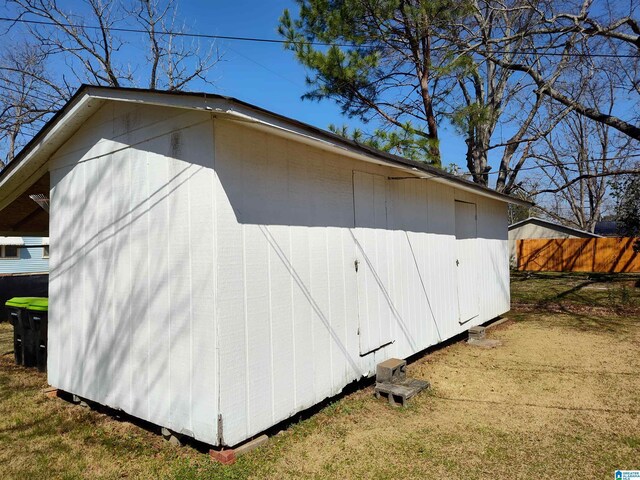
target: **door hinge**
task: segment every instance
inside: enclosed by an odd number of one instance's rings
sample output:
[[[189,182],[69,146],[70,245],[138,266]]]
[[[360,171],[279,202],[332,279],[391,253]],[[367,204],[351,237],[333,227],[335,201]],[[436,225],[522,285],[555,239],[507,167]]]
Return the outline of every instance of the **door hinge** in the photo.
[[[358,272],[359,266],[359,260],[356,259],[354,262],[355,271]]]

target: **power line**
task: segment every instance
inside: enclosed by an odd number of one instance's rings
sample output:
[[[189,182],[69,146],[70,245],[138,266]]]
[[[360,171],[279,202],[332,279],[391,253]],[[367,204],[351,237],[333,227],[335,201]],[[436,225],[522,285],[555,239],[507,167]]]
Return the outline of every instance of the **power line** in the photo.
[[[52,103],[55,104],[60,100],[45,92],[40,91],[34,88],[32,90],[39,95],[35,95],[31,92],[24,92],[4,85],[0,87],[2,89],[8,90],[21,95],[26,95],[37,100],[50,104]],[[10,80],[6,78],[0,78],[0,83],[4,82],[15,86],[22,87],[22,85],[14,81]],[[40,94],[50,96],[50,98],[46,99],[39,96]]]
[[[240,56],[253,63],[276,76],[277,76],[286,81],[298,87],[303,86],[299,82],[295,82],[288,77],[268,67],[233,48],[229,47],[231,51]]]
[[[29,87],[30,91],[35,92],[38,96],[29,93],[30,96],[38,100],[52,104],[56,106],[67,101],[71,94],[66,97],[61,94],[57,96],[53,93],[47,92],[39,89],[35,87]],[[5,78],[0,78],[0,82],[4,82],[19,88],[23,88],[24,85],[14,80],[4,77]],[[12,90],[18,93],[27,93],[20,90]],[[2,88],[11,89],[5,86]]]
[[[496,170],[478,174],[476,175],[490,175],[503,173],[506,171],[507,173],[533,170],[540,169],[558,167],[556,168],[564,167],[568,165],[578,165],[586,163],[607,161],[614,160],[640,157],[640,154],[628,154],[630,155],[625,155],[602,158],[594,158],[584,162],[563,162],[559,165],[550,163],[543,165],[538,164],[533,166],[528,166],[517,169],[509,168],[505,170]],[[472,176],[473,174],[469,172],[465,172],[459,176]],[[568,168],[566,170],[576,173],[580,173],[579,170]]]
[[[228,36],[198,33],[181,32],[162,30],[156,30],[155,34],[162,35],[169,35],[179,37],[186,37],[219,40],[242,41],[250,42],[280,44],[288,43],[288,40],[262,38],[258,37]],[[103,30],[100,26],[74,24],[69,23],[40,20],[32,20],[17,18],[0,17],[0,21],[18,23],[53,26],[60,26],[68,28],[80,28],[94,30]],[[126,33],[136,33],[149,34],[148,30],[124,27],[106,27],[103,29],[111,31]],[[335,44],[320,42],[303,42],[306,44],[318,46],[332,46],[362,48],[370,48],[372,45],[339,44]]]
[[[241,41],[258,43],[277,44],[297,43],[306,45],[330,47],[333,46],[359,49],[362,48],[376,48],[376,45],[365,44],[341,43],[313,42],[313,41],[291,42],[288,40],[264,38],[260,37],[230,36],[162,30],[158,30],[155,34],[162,35],[169,35],[177,37],[185,37],[216,40]],[[0,17],[0,21],[15,23],[61,27],[70,28],[77,28],[93,30],[102,30],[103,27],[91,25],[84,25],[61,22],[57,22],[41,20],[31,20],[19,18]],[[640,55],[628,54],[602,53],[584,53],[577,52],[569,54],[575,57],[630,58],[640,58]],[[566,53],[556,52],[548,52],[542,53],[535,50],[509,51],[494,50],[490,53],[503,54],[537,55],[548,56],[566,56]],[[104,30],[125,33],[131,33],[150,34],[147,30],[125,27],[104,27]]]

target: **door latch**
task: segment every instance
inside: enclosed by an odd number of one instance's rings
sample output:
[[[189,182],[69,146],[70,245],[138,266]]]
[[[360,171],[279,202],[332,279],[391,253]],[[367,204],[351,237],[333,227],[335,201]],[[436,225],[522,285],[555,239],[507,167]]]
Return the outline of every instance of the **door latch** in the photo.
[[[459,261],[457,258],[456,262],[456,266],[459,266]]]
[[[356,259],[354,262],[355,271],[358,272],[359,266],[359,260]]]

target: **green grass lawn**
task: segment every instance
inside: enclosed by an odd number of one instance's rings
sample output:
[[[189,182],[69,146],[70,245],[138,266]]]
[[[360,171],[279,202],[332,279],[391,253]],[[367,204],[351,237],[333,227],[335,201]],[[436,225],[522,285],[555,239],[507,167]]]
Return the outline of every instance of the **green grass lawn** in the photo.
[[[430,381],[434,389],[411,400],[408,409],[395,408],[375,399],[370,386],[330,403],[318,413],[287,428],[258,450],[241,457],[235,465],[225,467],[212,463],[207,455],[192,446],[174,447],[151,431],[93,410],[42,396],[46,381],[44,374],[12,365],[11,326],[0,323],[0,469],[3,478],[174,478],[178,479],[231,478],[454,478],[499,479],[613,478],[614,469],[640,469],[640,355],[640,317],[637,313],[638,290],[629,278],[594,282],[579,276],[540,275],[513,279],[513,301],[522,308],[507,315],[510,321],[488,332],[503,345],[488,351],[459,342],[426,355],[409,365],[408,375]]]
[[[583,308],[600,311],[605,310],[619,314],[636,313],[640,312],[640,274],[598,274],[576,273],[535,272],[512,272],[511,286],[512,308],[532,307],[546,309],[568,309],[579,310]]]

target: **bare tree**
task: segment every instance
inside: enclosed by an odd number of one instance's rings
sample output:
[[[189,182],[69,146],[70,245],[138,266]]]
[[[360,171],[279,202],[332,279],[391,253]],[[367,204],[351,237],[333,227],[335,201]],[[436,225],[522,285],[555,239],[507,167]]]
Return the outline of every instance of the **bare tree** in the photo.
[[[558,126],[554,131],[532,149],[531,156],[537,164],[542,175],[538,184],[530,193],[537,196],[538,208],[552,218],[585,230],[592,231],[597,221],[601,218],[607,197],[610,177],[618,176],[627,172],[640,172],[636,166],[634,145],[635,141],[606,124],[592,120],[576,112],[572,112]],[[615,90],[608,81],[598,85],[592,83],[586,93],[580,100],[597,106],[602,111],[610,114],[616,105]]]
[[[118,61],[117,53],[125,43],[112,33],[118,22],[125,18],[124,13],[119,7],[119,3],[100,0],[82,0],[87,10],[86,15],[71,12],[62,8],[56,0],[8,0],[19,13],[18,19],[38,19],[39,23],[26,24],[27,31],[38,44],[52,56],[61,54],[70,67],[70,73],[75,76],[78,83],[87,82],[100,85],[119,86],[133,81],[132,75],[125,65]],[[87,19],[92,23],[87,25]]]
[[[6,49],[0,59],[0,89],[4,92],[0,99],[0,152],[7,162],[12,160],[17,150],[22,147],[28,137],[42,126],[47,117],[56,111],[71,94],[66,85],[59,85],[48,76],[46,60],[48,55],[41,50],[37,44],[18,44]]]
[[[454,123],[461,127],[467,146],[467,166],[474,182],[489,186],[489,154],[493,151],[501,156],[495,184],[495,190],[506,193],[513,193],[518,187],[516,180],[521,169],[527,160],[532,144],[547,135],[569,110],[562,112],[557,116],[543,115],[548,104],[533,83],[519,74],[494,62],[487,61],[485,57],[476,53],[474,45],[480,45],[509,62],[516,62],[526,57],[522,51],[527,39],[514,40],[498,52],[494,46],[494,40],[528,28],[536,21],[532,9],[524,8],[528,3],[522,0],[512,0],[508,2],[509,10],[495,10],[493,1],[483,0],[473,0],[471,14],[452,24],[443,34],[448,41],[453,44],[461,66],[457,71],[456,83],[461,93],[461,98],[453,101],[454,107],[451,116]],[[505,139],[496,139],[497,128],[505,125],[510,135]]]
[[[184,25],[178,25],[178,15],[177,7],[174,1],[148,0],[137,0],[133,5],[126,7],[147,34],[149,45],[147,59],[149,65],[148,88],[152,89],[177,90],[182,90],[191,82],[197,78],[209,84],[206,74],[221,58],[219,51],[215,49],[213,43],[207,50],[202,50],[197,42],[186,42],[184,35]]]
[[[601,2],[597,14],[592,12],[592,0],[584,0],[576,6],[571,1],[546,1],[532,2],[525,5],[506,5],[502,2],[493,2],[492,8],[497,14],[516,15],[526,9],[532,12],[535,23],[484,43],[476,42],[474,50],[493,63],[507,69],[527,75],[535,84],[539,93],[591,120],[605,124],[621,132],[636,141],[640,140],[639,111],[637,107],[640,97],[640,22],[638,18],[639,4],[633,0]],[[604,111],[580,97],[586,84],[593,80],[598,80],[604,72],[615,81],[614,86],[625,96],[618,99],[636,105],[636,109],[618,109],[611,112]],[[516,61],[495,52],[503,52],[514,44],[528,47],[530,55],[525,60]]]
[[[15,153],[16,146],[23,143],[40,125],[68,99],[81,83],[111,86],[147,86],[152,89],[185,90],[195,79],[207,82],[207,72],[216,64],[220,57],[213,45],[202,51],[198,43],[189,41],[183,33],[185,27],[178,24],[179,18],[175,0],[83,0],[75,4],[76,11],[65,8],[56,0],[7,0],[18,13],[18,19],[9,29],[8,34],[15,32],[29,39],[28,43],[16,53],[6,54],[0,66],[0,87],[3,91],[0,141],[6,158],[10,160]],[[131,64],[131,58],[138,56],[141,48],[145,59],[141,64]],[[133,34],[137,41],[130,42]]]

